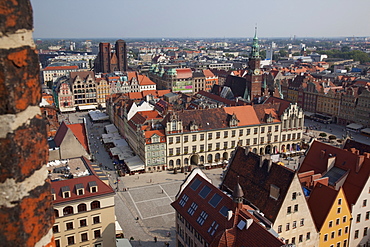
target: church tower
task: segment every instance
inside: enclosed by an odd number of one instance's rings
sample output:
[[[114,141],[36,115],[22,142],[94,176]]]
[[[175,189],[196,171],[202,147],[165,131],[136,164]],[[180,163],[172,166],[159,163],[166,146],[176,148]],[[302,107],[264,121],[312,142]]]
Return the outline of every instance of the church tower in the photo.
[[[251,99],[253,99],[257,96],[263,96],[262,83],[262,74],[260,69],[260,65],[261,59],[259,53],[259,47],[257,33],[257,26],[255,29],[255,35],[254,35],[252,47],[250,57],[248,63],[249,68],[248,69],[248,73],[246,78],[247,80],[247,84],[251,91],[250,92]]]

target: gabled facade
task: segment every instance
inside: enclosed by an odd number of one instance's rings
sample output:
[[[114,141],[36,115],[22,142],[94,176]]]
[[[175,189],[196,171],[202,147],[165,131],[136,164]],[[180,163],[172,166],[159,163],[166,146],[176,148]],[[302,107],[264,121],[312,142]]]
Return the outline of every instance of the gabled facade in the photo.
[[[248,149],[238,147],[230,161],[230,163],[220,188],[230,193],[233,192],[238,176],[239,181],[244,193],[244,198],[248,205],[261,212],[270,223],[272,228],[279,234],[279,237],[283,238],[286,244],[294,244],[297,246],[318,246],[318,234],[301,186],[298,176],[294,171],[274,163],[270,160],[248,151]]]
[[[74,105],[79,107],[88,105],[92,105],[97,106],[97,92],[96,88],[95,76],[93,72],[91,71],[85,71],[83,72],[74,72],[70,73],[70,78],[71,84],[73,88],[74,100]]]
[[[363,246],[369,243],[370,239],[369,233],[370,211],[369,207],[370,197],[370,154],[363,150],[369,150],[368,145],[364,144],[359,145],[362,149],[361,151],[350,145],[346,149],[342,149],[329,145],[320,142],[314,141],[311,145],[307,154],[299,169],[299,173],[312,171],[316,174],[323,174],[323,177],[329,177],[329,185],[337,190],[342,187],[350,208],[352,219],[349,235],[349,246]]]
[[[67,163],[58,165],[54,163],[49,163],[49,167],[54,171],[48,175],[51,177],[51,186],[54,208],[55,220],[53,231],[56,247],[69,246],[115,246],[115,224],[114,201],[114,192],[111,187],[99,179],[88,160],[84,157],[71,159]],[[70,168],[70,173],[65,175],[73,174],[67,178],[57,171],[65,171],[66,167]],[[83,175],[76,173],[83,173]]]

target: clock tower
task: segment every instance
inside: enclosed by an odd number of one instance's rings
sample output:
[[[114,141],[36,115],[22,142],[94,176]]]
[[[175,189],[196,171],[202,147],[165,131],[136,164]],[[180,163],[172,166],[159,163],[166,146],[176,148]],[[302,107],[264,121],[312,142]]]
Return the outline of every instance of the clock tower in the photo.
[[[259,53],[259,47],[257,33],[257,26],[255,29],[255,34],[253,40],[252,48],[250,56],[248,63],[248,73],[246,77],[247,81],[248,88],[250,88],[250,98],[253,99],[257,96],[263,96],[262,85],[262,74],[260,68],[260,61],[261,59]]]

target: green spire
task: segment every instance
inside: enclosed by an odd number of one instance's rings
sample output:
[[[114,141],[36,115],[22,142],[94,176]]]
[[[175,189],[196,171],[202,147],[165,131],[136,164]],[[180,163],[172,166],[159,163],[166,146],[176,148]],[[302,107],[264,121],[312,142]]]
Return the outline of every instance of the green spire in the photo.
[[[259,53],[259,47],[257,33],[257,27],[255,27],[255,34],[253,40],[251,55],[251,58],[260,58]]]

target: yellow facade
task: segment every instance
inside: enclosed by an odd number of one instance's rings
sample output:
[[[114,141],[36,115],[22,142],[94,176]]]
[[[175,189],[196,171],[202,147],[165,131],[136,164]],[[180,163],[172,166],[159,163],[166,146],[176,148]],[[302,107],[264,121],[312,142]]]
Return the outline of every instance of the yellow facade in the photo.
[[[321,247],[338,247],[336,246],[344,247],[348,247],[348,241],[350,226],[351,212],[344,194],[342,188],[338,192],[336,199],[333,204],[320,230],[319,245]]]

